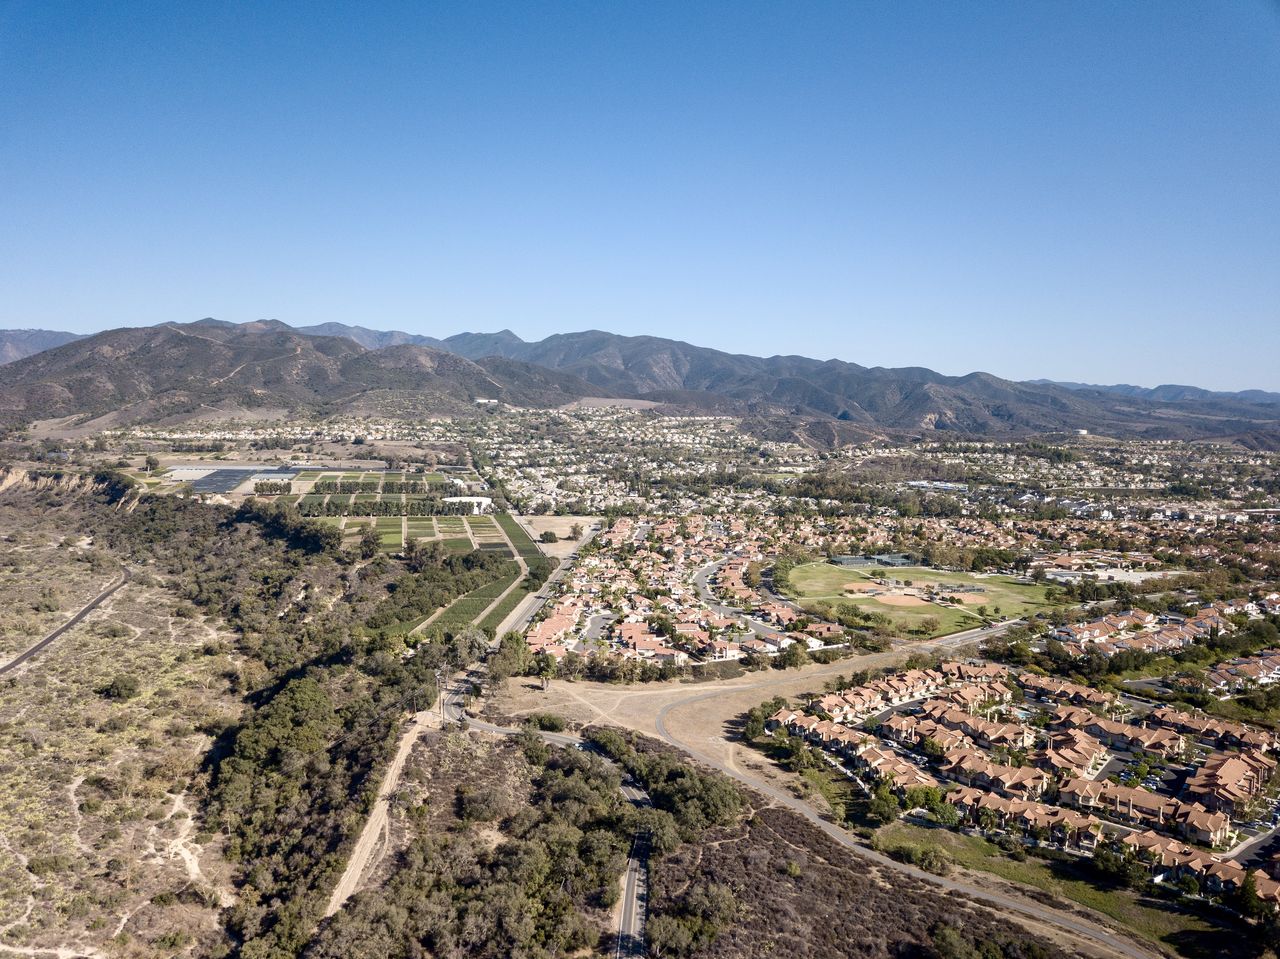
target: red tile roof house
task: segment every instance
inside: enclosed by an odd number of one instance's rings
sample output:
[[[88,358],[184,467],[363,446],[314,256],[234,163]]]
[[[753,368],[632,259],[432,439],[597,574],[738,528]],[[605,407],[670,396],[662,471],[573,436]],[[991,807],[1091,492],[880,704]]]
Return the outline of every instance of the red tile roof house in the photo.
[[[1054,636],[1062,641],[1082,643],[1097,642],[1107,638],[1114,633],[1114,629],[1101,621],[1091,623],[1073,624],[1060,627],[1054,632]]]
[[[845,637],[843,628],[835,624],[827,623],[815,623],[806,628],[804,632],[817,639],[824,640],[841,640]]]
[[[1055,714],[1053,725],[1065,728],[1081,728],[1104,744],[1114,748],[1151,752],[1167,757],[1180,755],[1185,750],[1185,741],[1182,735],[1173,730],[1158,728],[1154,729],[1100,718],[1085,710],[1074,707],[1060,707]]]
[[[771,656],[776,655],[779,651],[778,647],[769,644],[757,638],[751,637],[746,637],[739,644],[745,653],[751,653],[756,655]]]
[[[1148,831],[1126,835],[1120,841],[1129,853],[1147,864],[1156,883],[1175,880],[1188,875],[1196,879],[1204,891],[1217,894],[1234,892],[1243,885],[1247,871],[1237,863],[1214,856],[1184,844],[1178,840]],[[1258,895],[1276,909],[1280,900],[1280,883],[1255,872]]]
[[[787,727],[796,720],[802,717],[803,714],[796,710],[787,707],[783,707],[765,720],[765,730],[772,731],[780,727]]]
[[[996,707],[1009,703],[1012,699],[1012,692],[1004,683],[998,681],[984,684],[963,686],[946,692],[945,699],[968,712],[975,714],[992,711]]]
[[[1028,835],[1042,834],[1065,849],[1082,853],[1091,853],[1096,847],[1103,825],[1097,818],[1059,807],[1020,799],[1011,799],[970,787],[960,787],[946,793],[943,799],[956,807],[962,818],[981,825],[982,810],[989,810],[1000,827],[1020,829]]]
[[[968,786],[984,787],[1014,798],[1035,799],[1042,795],[1049,784],[1049,777],[1041,770],[1030,767],[1016,767],[999,765],[991,762],[980,751],[960,749],[947,752],[939,770],[947,777]]]
[[[772,621],[782,626],[797,621],[801,615],[788,606],[777,603],[766,603],[758,607],[756,611],[759,616],[767,621]]]
[[[1052,733],[1045,748],[1035,756],[1036,764],[1062,778],[1077,778],[1092,779],[1106,764],[1109,754],[1103,745],[1083,730],[1069,729]]]
[[[1059,801],[1063,804],[1093,812],[1120,821],[1174,833],[1207,845],[1224,845],[1230,838],[1230,822],[1227,816],[1209,811],[1202,806],[1188,804],[1138,788],[1122,786],[1108,782],[1071,779],[1060,786]]]
[[[743,658],[744,652],[739,644],[721,639],[716,639],[704,644],[701,648],[702,654],[711,661],[729,661]]]
[[[1209,716],[1187,712],[1168,707],[1158,707],[1145,717],[1144,725],[1169,728],[1195,738],[1202,744],[1217,747],[1237,747],[1266,751],[1274,748],[1276,744],[1275,734],[1269,731]]]
[[[975,743],[959,731],[948,729],[928,718],[900,714],[896,714],[883,721],[877,730],[879,735],[914,746],[920,746],[926,740],[932,740],[945,751],[960,749],[972,749]]]
[[[872,747],[864,750],[856,757],[855,764],[866,771],[878,781],[885,780],[890,781],[893,790],[900,793],[917,786],[936,787],[940,785],[937,779],[927,772],[896,753]]]
[[[1018,675],[1017,681],[1027,694],[1046,702],[1060,701],[1078,705],[1105,708],[1115,702],[1115,695],[1102,692],[1088,687],[1049,677],[1042,677],[1029,673]]]
[[[932,700],[921,709],[921,714],[948,728],[960,731],[985,748],[1001,747],[1016,750],[1029,748],[1034,745],[1036,737],[1034,731],[1028,727],[1017,724],[992,722],[973,716],[943,700]]]
[[[974,664],[951,661],[940,663],[939,670],[950,679],[965,682],[982,682],[1005,679],[1008,675],[1008,668],[994,664]]]
[[[1186,793],[1207,809],[1224,813],[1233,818],[1238,818],[1248,804],[1261,795],[1275,768],[1275,762],[1260,753],[1218,753],[1210,756],[1186,782]]]

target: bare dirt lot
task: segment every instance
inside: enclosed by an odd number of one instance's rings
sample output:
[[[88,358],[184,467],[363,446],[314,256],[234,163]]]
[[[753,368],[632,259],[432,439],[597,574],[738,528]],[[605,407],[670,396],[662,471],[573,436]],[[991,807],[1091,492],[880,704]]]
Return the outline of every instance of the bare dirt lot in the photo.
[[[930,605],[925,600],[917,596],[900,593],[888,593],[875,597],[877,601],[890,606],[907,607],[916,607]]]
[[[567,557],[581,540],[572,538],[572,529],[576,525],[581,527],[582,539],[586,536],[592,525],[600,521],[600,517],[580,516],[521,516],[516,518],[526,529],[542,551],[549,556],[560,558]],[[540,535],[550,530],[559,538],[556,543],[543,543]]]

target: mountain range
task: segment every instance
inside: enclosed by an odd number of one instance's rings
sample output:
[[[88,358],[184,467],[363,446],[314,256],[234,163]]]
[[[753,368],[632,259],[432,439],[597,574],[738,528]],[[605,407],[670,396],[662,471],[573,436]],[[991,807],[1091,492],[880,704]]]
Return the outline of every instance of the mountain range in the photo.
[[[17,329],[13,330],[0,330],[0,365],[12,362],[57,346],[83,338],[81,334],[34,329]]]
[[[209,415],[262,416],[297,410],[317,412],[371,412],[388,408],[416,412],[460,413],[473,407],[475,399],[491,398],[515,405],[541,407],[558,406],[598,390],[573,376],[498,357],[478,363],[446,351],[405,343],[372,351],[345,337],[306,335],[272,320],[239,325],[204,319],[195,323],[111,330],[55,347],[0,367],[0,420],[12,424],[65,416],[106,417],[101,425],[170,421]]]
[[[583,397],[637,398],[672,410],[737,414],[755,434],[796,437],[825,446],[874,437],[943,436],[1001,437],[1080,430],[1123,437],[1232,440],[1250,447],[1280,448],[1280,394],[1252,391],[1220,393],[1183,386],[1141,387],[1010,381],[979,372],[953,377],[916,367],[894,369],[788,355],[761,357],[729,353],[664,338],[591,331],[559,334],[529,343],[508,330],[490,334],[462,333],[443,339],[334,323],[294,328],[272,320],[238,325],[207,319],[196,323],[113,330],[62,344],[0,367],[0,413],[10,421],[103,412],[130,421],[197,415],[219,406],[224,412],[299,409],[327,412],[403,405],[456,414],[484,396],[523,406],[558,406]]]

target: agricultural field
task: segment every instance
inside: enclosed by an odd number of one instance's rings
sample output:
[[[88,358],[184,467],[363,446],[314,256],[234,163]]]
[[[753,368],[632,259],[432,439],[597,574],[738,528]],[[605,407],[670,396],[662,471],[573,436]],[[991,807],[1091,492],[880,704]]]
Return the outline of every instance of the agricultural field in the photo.
[[[496,519],[520,556],[526,560],[538,558],[542,553],[521,524],[510,514],[502,513],[496,515]]]
[[[407,517],[406,522],[406,533],[408,538],[415,539],[430,540],[439,538],[440,534],[433,517]]]
[[[403,536],[403,518],[398,516],[376,517],[374,527],[378,534],[381,548],[388,551],[397,551],[403,548],[404,543]]]
[[[204,954],[221,941],[219,907],[231,901],[231,868],[220,856],[218,837],[201,833],[194,817],[199,804],[191,789],[214,736],[241,715],[235,688],[241,664],[231,651],[234,641],[143,576],[128,584],[19,671],[0,690],[0,848],[0,942],[25,952],[65,950],[65,954],[158,955]],[[56,580],[74,568],[74,559],[46,567],[45,579]]]
[[[926,620],[937,619],[937,628],[928,631],[929,636],[939,636],[982,625],[985,620],[1020,617],[1055,608],[1047,602],[1045,586],[1020,583],[1015,577],[942,571],[923,567],[853,568],[818,562],[795,567],[788,575],[788,595],[801,604],[825,603],[833,607],[847,603],[887,616],[898,630],[920,632]]]
[[[447,633],[455,632],[470,625],[510,587],[523,575],[514,563],[505,563],[498,578],[458,598],[431,622],[429,629],[440,629]]]

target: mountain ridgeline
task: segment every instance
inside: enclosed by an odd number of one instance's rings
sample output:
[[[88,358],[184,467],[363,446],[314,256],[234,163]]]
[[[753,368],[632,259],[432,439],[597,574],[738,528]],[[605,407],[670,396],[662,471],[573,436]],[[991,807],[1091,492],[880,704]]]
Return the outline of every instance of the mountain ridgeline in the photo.
[[[0,330],[0,365],[6,364],[82,338],[79,334],[35,329],[16,329],[14,330]]]
[[[347,338],[306,335],[273,320],[239,325],[206,320],[195,323],[111,330],[30,356],[0,367],[0,421],[12,424],[65,416],[104,417],[102,425],[175,421],[196,416],[271,416],[293,411],[322,413],[373,412],[385,408],[458,414],[472,408],[480,397],[533,408],[557,406],[600,391],[571,375],[500,358],[477,363],[451,352],[406,343],[370,350]]]
[[[56,416],[109,414],[115,420],[138,422],[203,414],[300,410],[326,412],[395,410],[408,405],[450,414],[475,409],[475,399],[490,398],[515,405],[552,408],[584,397],[640,398],[670,410],[738,415],[754,434],[827,446],[873,437],[1002,437],[1080,430],[1120,437],[1230,440],[1252,448],[1280,448],[1280,395],[1258,391],[1216,393],[1191,387],[1099,387],[1043,381],[1013,382],[981,372],[949,377],[924,368],[870,368],[843,361],[782,355],[762,357],[734,354],[653,336],[627,337],[600,331],[559,334],[529,343],[507,330],[491,334],[461,333],[444,339],[335,323],[296,328],[272,320],[237,325],[207,319],[196,323],[113,330],[55,347],[0,367],[0,417],[11,423]]]

